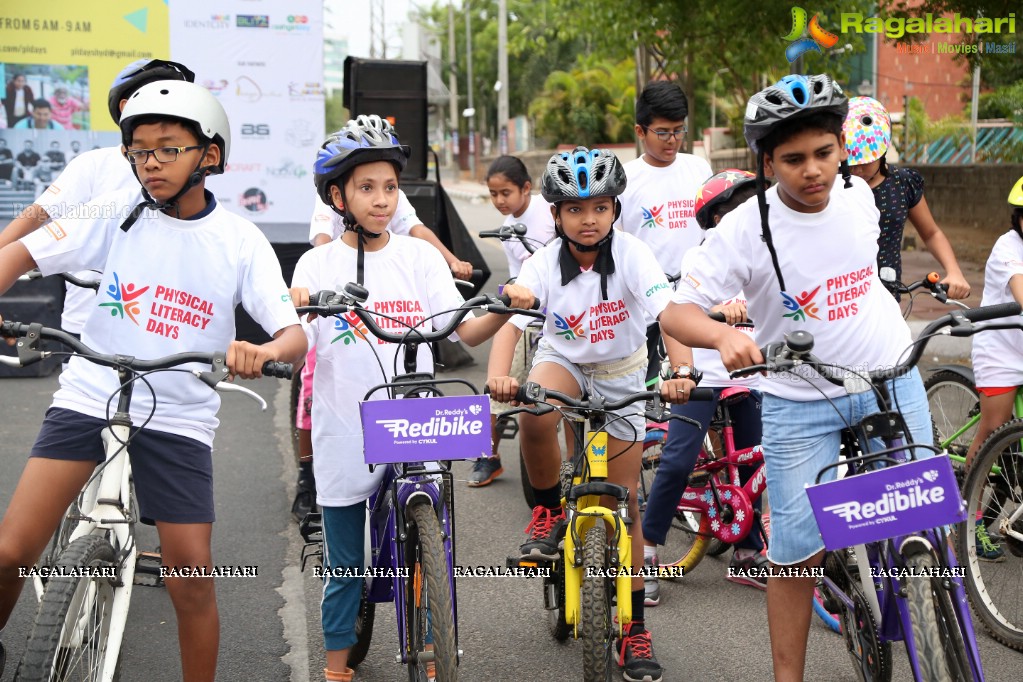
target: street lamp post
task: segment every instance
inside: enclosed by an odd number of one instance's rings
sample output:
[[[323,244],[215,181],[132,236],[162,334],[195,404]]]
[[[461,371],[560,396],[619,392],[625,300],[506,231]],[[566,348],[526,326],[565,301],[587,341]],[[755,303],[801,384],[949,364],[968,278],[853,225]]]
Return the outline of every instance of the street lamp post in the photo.
[[[468,120],[468,146],[470,177],[475,180],[475,150],[474,119],[473,74],[471,12],[467,1],[465,9],[466,35],[467,81],[467,96],[468,106],[463,114]]]
[[[712,100],[711,123],[711,128],[716,128],[716,89],[718,81],[718,75],[722,73],[728,72],[728,68],[723,68],[716,71],[712,79]]]

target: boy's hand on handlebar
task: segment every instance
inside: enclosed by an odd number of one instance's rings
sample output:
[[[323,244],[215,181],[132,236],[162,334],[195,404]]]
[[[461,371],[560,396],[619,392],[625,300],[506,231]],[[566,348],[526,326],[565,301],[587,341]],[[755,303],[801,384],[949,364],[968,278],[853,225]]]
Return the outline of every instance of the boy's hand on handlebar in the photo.
[[[713,307],[710,312],[717,312],[723,314],[725,318],[725,323],[731,326],[748,321],[747,312],[745,304],[738,302],[733,302],[728,304],[721,304]]]
[[[728,328],[716,347],[721,357],[722,362],[729,372],[763,363],[764,358],[759,347],[749,336],[738,330]]]
[[[671,379],[663,382],[660,390],[662,399],[673,404],[683,404],[687,402],[692,391],[697,385],[692,379]]]
[[[531,290],[525,287],[515,284],[508,284],[503,287],[502,293],[510,298],[510,303],[509,307],[527,310],[531,309],[536,298]]]
[[[296,308],[311,305],[309,288],[301,287],[295,287],[289,289],[293,304]],[[306,321],[311,321],[317,317],[313,312],[307,315]]]
[[[971,292],[971,287],[965,278],[960,274],[956,275],[950,274],[940,281],[946,287],[947,297],[958,300],[968,298]]]
[[[230,345],[227,352],[226,360],[230,375],[229,380],[236,376],[246,379],[253,379],[261,377],[263,365],[269,361],[277,361],[278,357],[275,353],[267,349],[266,346],[253,344],[248,342],[235,340]]]
[[[454,277],[461,280],[468,281],[472,279],[473,266],[470,262],[459,260],[455,260],[449,263],[449,269]]]
[[[519,381],[513,377],[507,376],[501,377],[490,377],[487,381],[487,386],[492,397],[496,402],[509,403],[514,406],[519,404],[513,400],[519,388]]]

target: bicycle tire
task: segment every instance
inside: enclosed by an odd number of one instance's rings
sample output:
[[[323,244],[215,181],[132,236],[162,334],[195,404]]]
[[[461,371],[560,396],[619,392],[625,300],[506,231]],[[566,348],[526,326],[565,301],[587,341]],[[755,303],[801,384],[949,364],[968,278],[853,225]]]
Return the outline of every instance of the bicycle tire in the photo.
[[[432,505],[423,500],[412,502],[406,512],[415,527],[415,542],[407,545],[412,560],[408,563],[410,574],[406,596],[408,669],[410,682],[427,682],[426,667],[417,661],[418,654],[425,650],[427,626],[432,634],[434,662],[437,682],[456,682],[458,659],[453,611],[450,574],[439,520]],[[423,587],[427,596],[423,600]]]
[[[368,589],[365,582],[363,582],[362,595],[355,625],[356,642],[352,647],[349,653],[347,664],[350,668],[355,668],[366,658],[371,644],[375,617],[375,603],[368,600]]]
[[[100,577],[95,569],[117,566],[114,549],[105,537],[89,534],[70,543],[57,562],[56,566],[79,571],[79,576],[52,576],[48,581],[15,679],[21,682],[46,682],[52,679],[65,679],[78,669],[75,679],[101,680],[104,672],[107,638],[110,628],[115,587],[113,579]],[[89,632],[67,632],[70,625],[83,622],[83,607],[93,613],[84,616],[84,622],[92,628]],[[79,641],[72,646],[66,641],[69,636]],[[113,676],[116,680],[119,670],[119,659]],[[77,667],[80,662],[89,668],[83,671]]]
[[[583,647],[583,662],[584,682],[608,682],[611,678],[612,670],[611,659],[614,639],[612,635],[611,602],[608,586],[610,580],[606,577],[607,532],[602,520],[598,519],[586,534],[583,547],[583,566],[584,574],[580,591],[580,637]]]
[[[944,641],[948,632],[947,624],[943,624],[937,609],[938,597],[935,593],[931,579],[911,578],[906,581],[906,599],[911,621],[913,636],[921,678],[925,682],[950,682],[954,679],[963,679],[957,675],[953,677],[948,668],[949,658]],[[926,572],[934,569],[936,562],[933,556],[927,552],[922,552],[906,557],[906,567],[915,572]]]
[[[545,587],[552,585],[555,592],[555,597],[557,604],[556,609],[549,609],[547,613],[549,634],[557,641],[565,641],[572,632],[573,628],[566,621],[566,607],[563,559],[552,569],[550,578],[545,579]]]
[[[979,394],[973,384],[965,376],[950,370],[940,370],[927,378],[924,384],[936,437],[936,443],[940,444],[965,425],[969,419],[979,412]],[[947,449],[954,454],[965,456],[978,428],[974,425],[950,443]]]
[[[963,494],[967,504],[967,521],[959,526],[956,550],[964,569],[964,585],[972,606],[985,628],[996,640],[1013,649],[1023,650],[1023,606],[1018,598],[1023,591],[1023,545],[1007,540],[1001,548],[1003,561],[996,563],[985,562],[977,556],[976,533],[977,512],[981,511],[982,520],[989,528],[997,519],[1003,519],[1023,505],[1023,455],[1020,444],[1023,437],[1023,420],[1014,419],[995,430],[980,448],[964,485]],[[1023,533],[1023,523],[1017,521],[1012,530]],[[999,473],[992,473],[997,465]]]

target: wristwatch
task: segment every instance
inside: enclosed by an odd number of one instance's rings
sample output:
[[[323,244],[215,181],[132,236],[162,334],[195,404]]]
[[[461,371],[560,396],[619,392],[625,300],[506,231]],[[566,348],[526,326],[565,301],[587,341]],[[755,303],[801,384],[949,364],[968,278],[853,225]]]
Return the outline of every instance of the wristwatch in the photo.
[[[681,363],[673,368],[673,372],[669,375],[661,377],[665,380],[678,379],[691,379],[698,383],[702,375],[691,364],[685,363]]]

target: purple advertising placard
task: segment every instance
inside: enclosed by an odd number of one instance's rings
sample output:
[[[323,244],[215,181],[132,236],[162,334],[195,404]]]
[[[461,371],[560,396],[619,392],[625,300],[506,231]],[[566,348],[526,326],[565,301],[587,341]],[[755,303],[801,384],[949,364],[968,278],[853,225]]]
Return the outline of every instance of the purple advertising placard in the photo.
[[[858,544],[873,542],[947,524],[962,522],[965,517],[965,504],[961,498],[948,456],[936,456],[826,483],[807,487],[806,491],[827,550],[835,550]]]
[[[461,396],[369,401],[359,403],[364,435],[364,461],[369,464],[475,459],[491,455],[490,406],[486,396]]]

